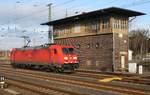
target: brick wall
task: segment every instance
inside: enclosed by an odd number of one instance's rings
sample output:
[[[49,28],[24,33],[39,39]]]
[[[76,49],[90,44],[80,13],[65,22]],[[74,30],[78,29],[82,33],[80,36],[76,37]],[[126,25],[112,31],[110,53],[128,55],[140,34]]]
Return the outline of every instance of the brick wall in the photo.
[[[128,35],[126,34],[122,34],[122,35],[121,37],[119,33],[115,33],[113,34],[114,36],[114,54],[115,52],[114,56],[115,70],[115,71],[119,71],[126,70],[128,65]],[[125,58],[125,68],[122,68],[121,65],[121,56],[124,56]]]
[[[63,45],[74,45],[72,46],[76,47],[76,52],[78,53],[80,62],[80,68],[87,69],[97,70],[104,71],[112,71],[113,69],[113,34],[111,33],[107,33],[109,34],[102,34],[96,35],[75,37],[65,38],[55,39],[55,43]]]

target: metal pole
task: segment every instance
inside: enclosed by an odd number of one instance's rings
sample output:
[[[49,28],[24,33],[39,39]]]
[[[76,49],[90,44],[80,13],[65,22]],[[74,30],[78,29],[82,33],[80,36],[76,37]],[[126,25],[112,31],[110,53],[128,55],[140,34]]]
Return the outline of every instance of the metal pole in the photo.
[[[47,5],[49,8],[49,21],[51,21],[51,9],[52,3],[51,3]]]
[[[22,36],[20,37],[24,39],[24,47],[28,45],[30,41],[29,37],[27,36]],[[27,40],[28,43],[26,43]]]
[[[66,18],[68,15],[68,10],[66,8]]]
[[[48,36],[49,42],[50,43],[54,43],[53,34],[53,30],[52,26],[49,26]],[[49,8],[49,23],[51,20],[51,9],[52,3],[51,3],[47,5]]]

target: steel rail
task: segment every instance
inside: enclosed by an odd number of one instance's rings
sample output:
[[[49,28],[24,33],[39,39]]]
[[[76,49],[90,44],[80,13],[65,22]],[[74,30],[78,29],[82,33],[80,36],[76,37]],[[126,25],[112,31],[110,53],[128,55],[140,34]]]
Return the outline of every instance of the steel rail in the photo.
[[[20,74],[25,76],[29,76],[36,77],[40,79],[43,78],[49,80],[57,81],[61,82],[59,81],[72,84],[80,85],[88,87],[94,88],[98,90],[101,89],[105,90],[109,90],[118,92],[123,93],[132,94],[145,95],[149,95],[147,93],[149,92],[146,93],[139,90],[133,89],[132,90],[130,89],[125,88],[115,87],[109,84],[101,83],[101,85],[98,85],[93,83],[89,83],[81,81],[70,80],[66,79],[61,79],[49,77],[42,76],[29,74],[20,73]],[[15,73],[18,74],[19,74],[19,73]]]

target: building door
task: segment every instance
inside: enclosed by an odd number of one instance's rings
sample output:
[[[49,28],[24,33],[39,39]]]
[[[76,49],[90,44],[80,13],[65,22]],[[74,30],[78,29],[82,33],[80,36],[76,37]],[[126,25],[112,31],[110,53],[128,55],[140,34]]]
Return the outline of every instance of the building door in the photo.
[[[125,56],[121,56],[121,69],[124,69],[125,67]]]

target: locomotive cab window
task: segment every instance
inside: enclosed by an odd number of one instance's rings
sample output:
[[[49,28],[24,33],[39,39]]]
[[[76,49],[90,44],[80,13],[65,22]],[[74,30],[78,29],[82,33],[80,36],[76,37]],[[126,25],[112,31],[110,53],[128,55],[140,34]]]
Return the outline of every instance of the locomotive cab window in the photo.
[[[55,48],[54,50],[54,54],[57,54],[57,50]]]
[[[66,54],[73,54],[74,53],[74,49],[72,48],[62,48],[63,53]]]

